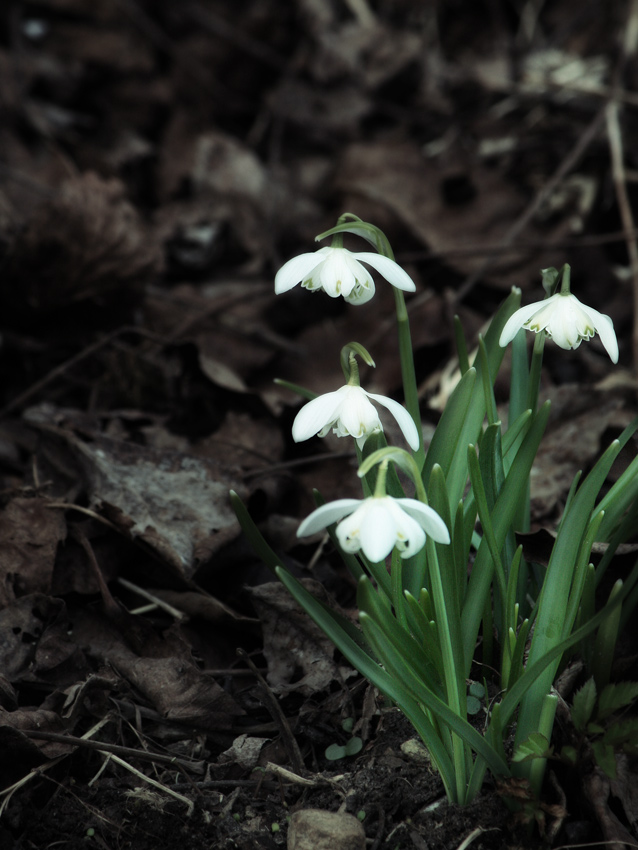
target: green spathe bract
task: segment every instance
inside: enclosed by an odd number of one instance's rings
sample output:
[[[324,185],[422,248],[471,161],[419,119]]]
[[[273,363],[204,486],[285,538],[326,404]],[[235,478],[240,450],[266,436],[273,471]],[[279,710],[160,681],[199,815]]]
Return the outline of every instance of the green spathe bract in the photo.
[[[593,610],[594,569],[589,564],[592,543],[603,538],[609,545],[599,568],[599,578],[619,545],[632,532],[638,512],[638,461],[634,461],[601,501],[598,496],[614,458],[638,427],[636,421],[609,448],[582,483],[575,477],[541,587],[535,585],[514,534],[529,527],[529,476],[550,415],[548,402],[537,409],[544,336],[539,328],[530,365],[522,333],[511,332],[520,314],[520,291],[514,289],[493,318],[472,365],[458,320],[455,325],[461,377],[445,408],[426,453],[422,443],[419,404],[407,311],[402,290],[394,286],[405,405],[418,430],[419,440],[410,441],[411,452],[387,445],[382,431],[368,434],[357,448],[364,500],[342,500],[326,505],[316,493],[318,509],[301,528],[317,530],[332,522],[326,529],[357,585],[358,626],[312,596],[284,567],[258,531],[237,495],[230,497],[242,527],[258,554],[354,667],[400,708],[425,742],[451,801],[468,804],[480,790],[486,771],[505,778],[515,775],[527,777],[538,794],[550,745],[556,701],[549,691],[565,651],[586,647],[596,659],[609,658],[620,627],[638,601],[638,568],[611,594],[608,602],[598,613]],[[485,703],[486,723],[483,735],[468,721],[468,679],[489,676],[495,670],[496,698]],[[366,239],[384,258],[395,260],[387,239],[378,228],[347,213],[321,239],[349,232]],[[499,340],[512,341],[512,387],[507,428],[498,417],[493,388],[505,351]],[[568,267],[544,271],[548,300],[570,285]],[[352,378],[356,355],[372,362],[370,354],[355,342],[343,348],[342,365],[347,381]],[[421,519],[425,542],[404,539],[415,528],[393,511],[418,503],[411,516]],[[517,712],[515,758],[509,760],[503,745]],[[383,534],[370,526],[369,516],[383,510],[389,505]],[[607,322],[602,342],[615,353]],[[390,568],[382,559],[394,540]],[[533,638],[527,660],[524,652],[533,625]],[[428,527],[426,517],[436,517],[437,525]],[[372,507],[357,514],[359,504]]]

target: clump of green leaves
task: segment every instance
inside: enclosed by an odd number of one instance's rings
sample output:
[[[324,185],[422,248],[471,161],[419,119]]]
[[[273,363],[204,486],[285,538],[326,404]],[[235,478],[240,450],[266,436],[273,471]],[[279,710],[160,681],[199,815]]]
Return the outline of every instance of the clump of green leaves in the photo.
[[[595,762],[609,778],[616,779],[616,753],[623,752],[633,756],[638,755],[638,716],[624,717],[617,715],[638,699],[638,682],[622,682],[606,685],[598,695],[593,675],[574,696],[571,712],[571,717],[576,735],[574,743],[562,746],[559,757],[572,764],[576,764],[591,756]]]
[[[492,318],[472,364],[459,320],[454,321],[460,379],[450,395],[427,450],[423,446],[418,386],[404,291],[415,291],[415,284],[397,265],[387,237],[376,227],[346,212],[335,226],[316,238],[334,237],[332,246],[291,260],[278,272],[274,289],[283,293],[298,284],[363,304],[375,292],[370,277],[358,260],[369,263],[393,284],[405,406],[412,424],[392,399],[380,401],[399,420],[411,452],[388,445],[376,410],[365,415],[327,393],[338,404],[334,409],[305,389],[297,389],[311,402],[297,415],[293,439],[334,433],[355,439],[363,497],[326,503],[316,492],[317,508],[299,527],[301,537],[325,528],[357,587],[358,624],[315,597],[283,565],[282,558],[271,549],[235,492],[230,497],[241,526],[260,557],[352,665],[405,714],[419,734],[439,772],[449,800],[466,805],[479,793],[487,770],[511,789],[521,779],[531,800],[539,796],[553,728],[558,699],[551,687],[564,655],[578,647],[589,659],[598,689],[603,689],[619,632],[638,604],[638,563],[601,609],[596,611],[596,587],[619,545],[633,535],[638,517],[638,457],[634,459],[603,497],[601,492],[616,457],[638,429],[637,417],[600,457],[586,477],[577,474],[568,495],[547,568],[541,572],[525,561],[515,533],[530,528],[530,476],[549,417],[549,404],[538,405],[544,341],[547,335],[564,348],[574,348],[597,331],[613,362],[617,362],[617,344],[611,320],[571,296],[569,266],[542,272],[547,299],[521,308],[521,291],[514,288]],[[598,698],[594,697],[583,727],[602,760],[617,748],[634,746],[634,727],[604,721],[620,708],[619,695]],[[493,669],[499,694],[486,708],[482,689],[469,683],[480,641],[483,674]],[[501,419],[494,388],[509,344],[512,348],[508,416]],[[358,355],[370,366],[374,361],[360,344],[351,342],[342,349],[341,361],[350,394]],[[378,253],[353,254],[341,246],[343,232],[364,238]],[[361,741],[353,736],[346,744],[329,746],[326,757],[335,759],[354,754]],[[608,543],[598,569],[590,564],[594,542]],[[536,334],[530,360],[524,338],[526,329]],[[513,765],[505,745],[515,724]],[[469,719],[485,710],[485,721],[480,732]],[[355,394],[359,401],[382,398],[362,391]],[[608,699],[616,706],[601,719]]]

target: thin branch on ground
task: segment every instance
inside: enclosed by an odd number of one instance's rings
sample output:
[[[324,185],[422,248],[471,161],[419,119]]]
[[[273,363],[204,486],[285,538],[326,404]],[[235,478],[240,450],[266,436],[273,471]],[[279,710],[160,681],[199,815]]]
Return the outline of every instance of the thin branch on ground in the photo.
[[[287,719],[283,713],[280,706],[271,689],[246,652],[242,649],[238,649],[237,654],[247,663],[260,685],[264,694],[266,702],[266,707],[280,730],[282,737],[282,741],[295,771],[299,774],[303,769],[303,759],[297,742],[293,734]]]

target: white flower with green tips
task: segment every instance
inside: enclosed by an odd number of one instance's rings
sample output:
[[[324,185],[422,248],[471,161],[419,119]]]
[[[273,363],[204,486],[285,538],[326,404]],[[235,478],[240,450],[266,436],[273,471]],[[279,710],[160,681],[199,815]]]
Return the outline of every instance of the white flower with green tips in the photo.
[[[513,340],[519,330],[523,328],[537,333],[544,331],[563,349],[577,349],[582,341],[589,339],[598,333],[603,344],[613,363],[618,361],[618,345],[611,318],[584,304],[575,296],[568,291],[561,291],[542,301],[533,303],[517,310],[505,324],[499,340],[500,347],[505,347]]]
[[[331,431],[339,437],[350,435],[356,439],[359,448],[363,448],[365,441],[372,434],[384,431],[377,411],[370,399],[389,410],[397,422],[409,446],[415,451],[419,448],[419,437],[417,428],[411,416],[403,406],[392,399],[363,390],[360,386],[348,384],[335,391],[317,397],[302,407],[293,422],[292,435],[295,442],[300,442],[317,435],[324,438]]]
[[[375,287],[372,276],[362,263],[370,265],[395,287],[405,291],[415,291],[415,284],[407,273],[394,261],[380,254],[372,252],[362,252],[354,253],[342,247],[324,247],[315,252],[302,254],[289,260],[277,273],[275,279],[275,293],[280,294],[288,291],[298,284],[312,291],[323,289],[331,298],[342,296],[350,303],[360,305],[370,300],[374,295]]]
[[[415,499],[373,495],[363,500],[351,499],[341,499],[319,507],[302,522],[297,533],[300,537],[308,536],[337,522],[336,534],[343,551],[350,553],[361,551],[372,562],[382,562],[396,546],[403,558],[411,557],[424,547],[427,535],[437,542],[446,544],[450,542],[449,532],[442,518],[430,507]]]

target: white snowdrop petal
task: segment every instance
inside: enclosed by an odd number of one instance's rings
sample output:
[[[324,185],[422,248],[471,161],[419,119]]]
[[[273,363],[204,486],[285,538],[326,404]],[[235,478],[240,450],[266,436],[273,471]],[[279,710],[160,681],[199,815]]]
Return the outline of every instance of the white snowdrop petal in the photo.
[[[571,300],[571,314],[573,318],[573,322],[578,336],[583,339],[589,339],[595,335],[598,322],[597,318],[602,314],[582,304],[574,295]]]
[[[584,304],[574,294],[558,292],[543,301],[528,305],[515,312],[505,324],[498,343],[503,347],[513,339],[521,326],[536,333],[544,329],[557,345],[566,350],[578,348],[583,340],[588,340],[598,333],[605,348],[614,364],[618,362],[618,343],[611,318]]]
[[[375,269],[390,283],[401,290],[413,292],[417,289],[414,282],[404,269],[394,261],[380,254],[371,252],[361,252],[353,255],[356,259],[371,265]]]
[[[360,530],[360,510],[365,506],[365,501],[360,508],[345,518],[337,525],[336,532],[337,538],[342,549],[346,552],[351,554],[359,551],[361,547]]]
[[[275,277],[275,291],[277,295],[288,291],[301,282],[308,276],[323,262],[325,257],[322,253],[322,250],[316,252],[303,254],[293,258],[287,262],[280,268]]]
[[[381,395],[370,393],[366,393],[368,396],[389,410],[397,422],[408,444],[413,451],[417,451],[419,447],[419,436],[416,425],[410,414],[401,404],[390,398]]]
[[[565,296],[562,296],[558,293],[544,301],[535,303],[536,309],[530,318],[524,323],[524,327],[537,333],[544,329],[549,333],[555,316],[560,313],[564,306],[564,301],[559,300]]]
[[[615,364],[618,362],[619,354],[618,344],[612,321],[610,317],[604,314],[599,314],[599,318],[597,321],[596,329],[599,333],[600,339],[611,360]]]
[[[405,498],[400,498],[395,501],[410,516],[414,518],[428,535],[437,542],[446,544],[450,543],[450,537],[448,529],[445,523],[438,513],[432,508],[415,499]]]
[[[557,345],[565,350],[569,350],[577,340],[578,336],[574,329],[573,318],[570,314],[569,304],[562,306],[557,304],[552,316],[545,329]]]
[[[301,537],[311,535],[322,529],[326,528],[354,511],[362,502],[356,499],[342,499],[331,502],[319,507],[308,516],[300,525],[297,531],[297,536]]]
[[[357,260],[353,254],[349,253],[344,253],[344,259],[350,270],[354,279],[356,288],[366,288],[373,285],[373,281],[371,276],[367,269]],[[344,296],[350,296],[355,288],[354,286],[350,291],[344,294]]]
[[[499,345],[504,348],[512,341],[518,332],[532,316],[536,313],[540,306],[538,302],[520,308],[516,311],[512,315],[505,324],[501,333],[499,340]]]
[[[344,294],[349,294],[355,285],[356,280],[350,265],[347,261],[347,255],[343,254],[343,249],[333,249],[330,255],[328,255],[318,272],[321,285],[326,293],[332,297],[338,297]]]
[[[360,531],[361,547],[365,555],[373,562],[379,562],[384,560],[394,547],[396,540],[396,525],[394,519],[383,503],[385,499],[371,497],[366,503],[360,519]]]
[[[404,539],[398,543],[401,553],[401,558],[407,558],[411,557],[422,549],[426,541],[426,534],[420,525],[414,520],[406,515],[406,519],[410,522],[403,530]]]
[[[357,285],[349,295],[344,298],[349,303],[358,306],[368,302],[374,297],[375,291],[375,286],[371,278],[367,286]]]
[[[356,438],[368,436],[372,433],[383,429],[377,411],[368,399],[366,392],[359,387],[353,386],[347,388],[349,392],[344,398],[340,411],[339,418],[346,432]]]
[[[343,390],[347,388],[341,388],[340,390],[322,395],[312,400],[302,407],[295,418],[292,428],[292,434],[294,442],[300,442],[308,439],[320,433],[325,427],[330,425],[337,418],[344,395]]]

